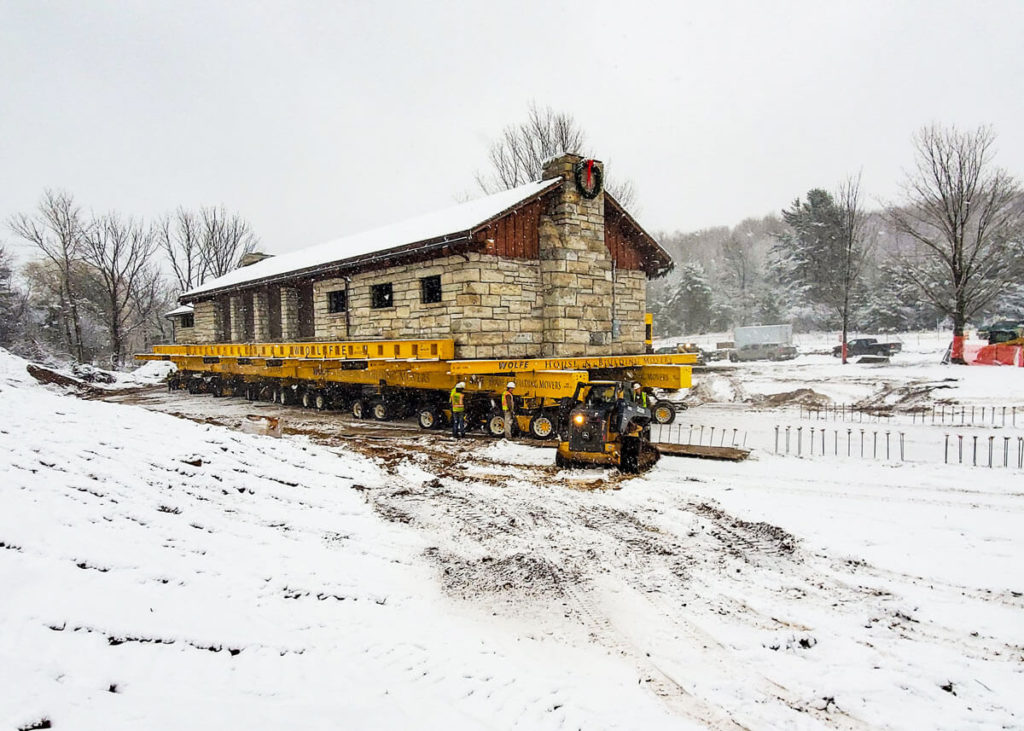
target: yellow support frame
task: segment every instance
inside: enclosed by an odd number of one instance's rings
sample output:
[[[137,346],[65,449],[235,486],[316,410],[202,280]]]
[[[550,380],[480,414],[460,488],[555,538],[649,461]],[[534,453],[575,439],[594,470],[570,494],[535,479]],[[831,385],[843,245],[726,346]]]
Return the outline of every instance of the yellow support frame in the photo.
[[[620,356],[566,357],[568,358],[538,358],[514,360],[458,360],[450,362],[450,371],[454,374],[477,374],[500,373],[518,374],[524,372],[568,370],[590,370],[634,368],[652,365],[691,365],[697,362],[698,354],[689,353],[685,354],[647,354]]]
[[[644,386],[668,389],[688,388],[691,384],[691,365],[697,362],[697,354],[640,354],[636,355],[495,360],[453,360],[455,347],[452,339],[430,340],[348,341],[343,342],[174,345],[155,346],[152,353],[135,355],[137,360],[172,360],[180,370],[239,376],[246,380],[269,378],[312,383],[321,386],[330,383],[448,391],[459,381],[467,381],[467,391],[501,393],[509,379],[516,380],[516,395],[526,399],[556,399],[573,395],[577,384],[588,380],[588,370],[625,370],[623,377],[636,380]]]
[[[188,345],[159,345],[153,347],[153,355],[214,357],[284,358],[351,359],[426,360],[450,360],[454,358],[455,347],[453,339],[433,339],[429,340],[392,340],[274,343],[247,343]]]

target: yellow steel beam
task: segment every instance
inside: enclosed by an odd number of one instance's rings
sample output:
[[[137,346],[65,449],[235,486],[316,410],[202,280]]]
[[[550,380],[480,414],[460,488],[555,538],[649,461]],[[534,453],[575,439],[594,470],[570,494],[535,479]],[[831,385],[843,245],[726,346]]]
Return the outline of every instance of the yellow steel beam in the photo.
[[[697,363],[697,354],[652,354],[617,356],[571,357],[563,358],[538,358],[515,360],[462,360],[452,361],[449,365],[450,372],[454,374],[471,374],[518,373],[540,371],[632,368],[650,365],[688,365]]]
[[[450,339],[427,339],[423,340],[385,340],[289,343],[252,343],[169,345],[154,346],[153,355],[191,355],[211,357],[242,357],[344,359],[370,359],[451,360],[454,356],[454,341]]]
[[[674,365],[648,365],[640,368],[635,380],[645,387],[650,387],[673,390],[677,389],[690,388],[692,384],[692,371],[689,367]]]

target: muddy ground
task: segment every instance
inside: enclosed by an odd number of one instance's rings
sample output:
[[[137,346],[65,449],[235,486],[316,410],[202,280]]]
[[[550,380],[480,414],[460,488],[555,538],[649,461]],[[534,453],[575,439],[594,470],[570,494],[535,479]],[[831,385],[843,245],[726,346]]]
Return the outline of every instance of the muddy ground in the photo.
[[[911,622],[898,596],[899,584],[921,584],[921,578],[877,570],[861,560],[811,551],[780,526],[744,521],[687,491],[686,483],[704,481],[677,464],[637,477],[604,470],[558,470],[550,449],[525,444],[509,446],[481,436],[457,441],[442,432],[425,433],[414,424],[358,422],[342,414],[164,390],[156,387],[108,396],[109,401],[136,405],[202,422],[242,429],[252,414],[279,419],[284,433],[366,456],[380,467],[385,478],[378,484],[357,487],[381,518],[415,530],[426,540],[425,558],[436,567],[438,581],[454,599],[525,624],[528,632],[564,641],[595,642],[634,661],[640,678],[683,716],[720,729],[749,727],[746,699],[754,696],[830,726],[852,728],[864,725],[829,693],[743,659],[751,652],[814,653],[816,620],[824,615],[844,617],[855,633],[872,633],[876,627],[911,639],[922,628]],[[1015,651],[992,638],[969,636],[965,630],[944,627],[938,642],[953,642],[980,657]],[[933,592],[956,595],[963,587],[932,586]],[[750,646],[737,653],[735,636]],[[686,662],[665,662],[665,657],[686,658]]]

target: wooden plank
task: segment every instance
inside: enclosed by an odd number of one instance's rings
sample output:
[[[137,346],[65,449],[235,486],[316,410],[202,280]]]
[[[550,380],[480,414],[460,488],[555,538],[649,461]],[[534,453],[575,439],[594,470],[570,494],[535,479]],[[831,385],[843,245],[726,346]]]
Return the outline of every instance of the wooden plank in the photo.
[[[653,444],[663,456],[685,457],[718,460],[737,461],[744,461],[749,455],[751,451],[733,447],[697,445],[685,445],[662,443]]]

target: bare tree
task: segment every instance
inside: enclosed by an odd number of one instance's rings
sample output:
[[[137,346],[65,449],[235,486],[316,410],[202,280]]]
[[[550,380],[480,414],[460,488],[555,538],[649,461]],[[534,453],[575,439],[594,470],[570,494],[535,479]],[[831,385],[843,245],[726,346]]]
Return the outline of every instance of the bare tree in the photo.
[[[133,319],[133,336],[131,340],[131,346],[145,349],[155,343],[165,343],[171,341],[172,329],[164,314],[175,306],[177,290],[173,285],[169,285],[166,278],[158,267],[147,265],[139,274],[137,283],[131,292],[130,307]]]
[[[148,270],[149,260],[155,252],[156,240],[152,230],[147,229],[139,222],[132,219],[125,219],[113,212],[95,221],[87,228],[85,237],[84,258],[99,274],[105,288],[107,327],[110,335],[111,357],[114,364],[119,365],[123,362],[125,351],[125,338],[134,325],[132,306],[134,297],[144,275]]]
[[[889,223],[913,243],[898,253],[901,267],[925,297],[953,321],[954,334],[951,358],[954,363],[964,363],[963,351],[964,329],[968,320],[1005,291],[1015,275],[1019,249],[1013,245],[1021,233],[1022,215],[1019,184],[1007,172],[992,165],[994,132],[986,125],[970,132],[933,125],[919,130],[914,139],[917,156],[916,170],[907,174],[904,186],[906,201],[901,207],[891,206],[886,213]]]
[[[840,316],[842,328],[841,343],[842,364],[847,364],[847,344],[852,296],[859,285],[875,241],[869,239],[865,229],[866,215],[862,207],[860,190],[861,173],[855,177],[849,177],[840,184],[835,197],[836,211],[838,215],[838,247],[840,270],[836,272],[837,288],[832,299],[832,304]]]
[[[9,226],[14,234],[38,247],[49,260],[56,266],[60,280],[59,293],[62,330],[68,351],[81,362],[85,359],[81,322],[78,306],[78,294],[75,290],[73,271],[81,256],[83,237],[80,210],[69,193],[47,189],[44,193],[35,215],[17,214],[10,219]]]
[[[199,212],[201,244],[200,250],[203,280],[207,277],[219,277],[236,268],[243,255],[253,252],[258,244],[258,239],[247,222],[237,214],[230,214],[222,207],[203,207]]]
[[[492,144],[489,151],[490,171],[486,174],[477,174],[476,179],[480,189],[487,193],[513,188],[541,178],[545,161],[552,157],[566,153],[584,154],[586,146],[585,133],[572,115],[562,112],[557,112],[550,107],[541,108],[532,102],[529,107],[527,119],[523,122],[506,126],[497,141]],[[605,187],[620,204],[627,208],[633,207],[637,199],[632,181],[616,182],[606,181]]]
[[[180,206],[172,215],[165,216],[156,223],[155,232],[159,246],[165,253],[178,284],[179,292],[189,291],[203,281],[206,273],[203,253],[203,226],[197,214]]]

